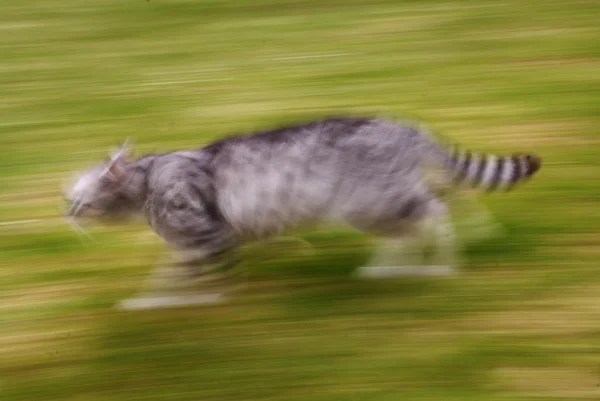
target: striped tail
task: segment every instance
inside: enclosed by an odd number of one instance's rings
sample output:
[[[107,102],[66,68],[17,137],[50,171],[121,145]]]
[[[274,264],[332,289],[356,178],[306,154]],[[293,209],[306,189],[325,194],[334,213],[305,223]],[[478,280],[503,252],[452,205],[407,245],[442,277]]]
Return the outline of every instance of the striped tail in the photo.
[[[516,154],[509,156],[499,156],[491,154],[479,153],[472,152],[468,150],[461,150],[455,147],[451,150],[447,163],[447,167],[453,174],[453,178],[456,184],[466,184],[472,187],[484,189],[488,191],[501,190],[508,191],[516,184],[529,178],[541,168],[541,158],[533,154]]]

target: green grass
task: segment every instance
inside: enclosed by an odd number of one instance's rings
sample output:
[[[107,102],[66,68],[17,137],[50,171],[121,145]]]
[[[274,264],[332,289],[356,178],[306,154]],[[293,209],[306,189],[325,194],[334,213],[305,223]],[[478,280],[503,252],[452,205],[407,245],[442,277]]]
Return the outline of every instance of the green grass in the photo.
[[[0,400],[7,400],[191,400],[591,400],[600,398],[600,269],[599,202],[600,100],[600,4],[596,1],[350,1],[150,0],[28,1],[4,0],[0,6],[0,223]],[[73,171],[103,157],[109,149],[131,136],[139,153],[198,146],[226,134],[275,126],[333,114],[366,114],[420,119],[453,140],[477,149],[504,152],[533,150],[544,156],[544,167],[535,179],[512,193],[482,198],[508,232],[505,237],[465,247],[462,273],[454,278],[365,282],[352,279],[348,274],[368,257],[371,241],[363,235],[322,229],[305,237],[316,246],[313,255],[299,244],[258,245],[251,252],[248,289],[226,305],[124,314],[112,306],[136,291],[163,249],[142,224],[94,229],[95,242],[82,241],[59,219],[61,182]]]

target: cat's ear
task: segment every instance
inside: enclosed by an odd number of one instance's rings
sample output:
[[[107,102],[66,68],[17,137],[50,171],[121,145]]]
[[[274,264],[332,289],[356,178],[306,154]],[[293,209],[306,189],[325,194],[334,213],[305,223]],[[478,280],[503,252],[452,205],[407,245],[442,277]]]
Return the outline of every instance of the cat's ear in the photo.
[[[124,174],[126,165],[130,156],[131,152],[131,142],[130,138],[127,138],[123,145],[122,145],[115,151],[111,153],[110,159],[107,164],[106,173],[112,178],[118,179]]]

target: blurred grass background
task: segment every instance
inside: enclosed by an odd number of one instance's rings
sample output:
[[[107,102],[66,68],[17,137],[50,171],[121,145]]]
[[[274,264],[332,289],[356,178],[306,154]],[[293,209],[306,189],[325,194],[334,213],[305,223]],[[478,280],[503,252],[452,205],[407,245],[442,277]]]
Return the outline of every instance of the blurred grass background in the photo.
[[[0,400],[24,400],[585,400],[600,399],[600,238],[599,234],[600,8],[599,1],[438,1],[92,0],[3,0],[0,6],[0,332]],[[461,274],[453,278],[362,282],[348,276],[369,255],[370,240],[359,234],[320,230],[305,236],[317,246],[314,255],[293,244],[256,246],[255,252],[270,259],[254,258],[249,267],[249,289],[226,305],[133,313],[118,312],[112,305],[135,292],[163,250],[144,224],[96,228],[94,242],[82,242],[58,217],[61,181],[71,172],[105,156],[107,150],[131,136],[141,153],[197,146],[232,132],[242,132],[331,115],[370,114],[418,119],[464,145],[486,151],[536,151],[544,157],[544,167],[536,179],[512,193],[482,198],[509,232],[506,237],[467,246]]]

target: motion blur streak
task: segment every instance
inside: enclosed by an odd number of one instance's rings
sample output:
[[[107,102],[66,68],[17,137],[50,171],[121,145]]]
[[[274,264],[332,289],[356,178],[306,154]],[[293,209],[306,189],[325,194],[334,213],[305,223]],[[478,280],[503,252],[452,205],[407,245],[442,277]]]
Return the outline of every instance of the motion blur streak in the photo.
[[[2,401],[94,400],[468,400],[591,400],[600,398],[598,362],[600,303],[600,246],[598,202],[600,85],[599,1],[543,1],[425,0],[420,2],[305,0],[155,0],[141,1],[97,0],[3,0],[0,4],[0,180],[0,397]],[[60,184],[71,171],[86,169],[131,136],[138,154],[196,148],[223,136],[311,120],[334,115],[397,117],[421,121],[464,147],[503,155],[516,149],[536,151],[545,163],[530,183],[509,194],[479,196],[499,226],[495,237],[484,240],[471,205],[459,197],[452,209],[460,241],[466,244],[460,274],[452,277],[366,281],[349,275],[369,258],[372,237],[325,227],[315,232],[300,233],[301,241],[272,242],[246,247],[248,288],[231,302],[220,305],[123,313],[112,305],[136,292],[164,249],[144,223],[102,225],[91,230],[95,240],[82,243],[62,217]]]

